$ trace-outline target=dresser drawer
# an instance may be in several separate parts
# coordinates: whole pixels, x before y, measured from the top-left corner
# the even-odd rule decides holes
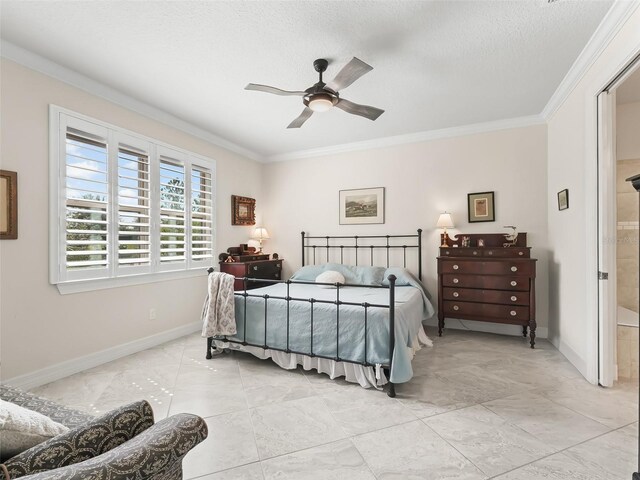
[[[445,315],[454,317],[457,315],[472,315],[483,316],[483,312],[484,304],[478,303],[467,302],[459,301],[444,301],[443,306]]]
[[[247,263],[247,276],[251,278],[280,279],[281,273],[282,263],[278,261],[279,262],[267,261],[261,261],[263,262]]]
[[[472,275],[442,274],[442,285],[446,287],[472,288],[479,289],[484,289],[518,291],[529,291],[529,278],[525,277],[505,276],[490,276]]]
[[[535,271],[535,267],[533,262],[526,261],[504,260],[492,261],[482,262],[482,272],[487,275],[520,275],[529,276],[533,275]]]
[[[505,248],[488,248],[484,250],[484,256],[491,258],[530,258],[530,248],[508,247]]]
[[[487,303],[509,305],[529,305],[529,296],[527,292],[523,293],[515,291],[486,290],[482,289],[451,288],[447,287],[443,289],[443,299],[449,300]]]
[[[525,306],[514,306],[491,304],[476,303],[459,301],[453,301],[445,300],[443,303],[444,314],[455,318],[456,315],[469,316],[475,316],[487,318],[509,320],[516,322],[521,321],[526,323],[529,319],[529,308]]]
[[[449,247],[447,248],[440,248],[441,255],[445,256],[466,257],[482,257],[482,248],[459,248]]]
[[[473,274],[494,275],[523,275],[530,276],[534,273],[535,269],[533,262],[512,260],[481,261],[449,259],[442,259],[440,269],[441,273]]]

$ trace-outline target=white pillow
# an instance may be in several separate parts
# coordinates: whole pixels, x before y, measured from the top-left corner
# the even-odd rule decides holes
[[[338,283],[345,284],[345,277],[341,273],[336,271],[329,270],[322,273],[316,277],[315,281],[318,283],[334,283],[332,284]],[[335,288],[335,286],[331,285],[319,285],[320,288]]]
[[[4,460],[12,457],[48,439],[69,431],[68,427],[54,421],[45,415],[6,401],[0,400],[0,458]]]

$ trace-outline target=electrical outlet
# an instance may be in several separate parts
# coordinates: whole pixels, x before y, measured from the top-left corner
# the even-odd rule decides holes
[[[149,311],[149,320],[156,320],[156,309],[152,308]]]

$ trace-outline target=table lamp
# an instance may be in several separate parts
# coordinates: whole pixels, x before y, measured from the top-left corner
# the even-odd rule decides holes
[[[440,214],[439,218],[437,222],[437,228],[441,228],[444,230],[442,236],[442,242],[441,247],[449,247],[447,241],[448,237],[447,232],[447,228],[455,228],[452,219],[451,214],[445,212]]]
[[[261,227],[257,227],[254,231],[252,237],[259,240],[259,249],[258,253],[262,253],[262,244],[263,240],[267,239],[271,239],[268,232],[265,228]]]

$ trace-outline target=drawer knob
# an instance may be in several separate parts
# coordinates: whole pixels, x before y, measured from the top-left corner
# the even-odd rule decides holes
[[[517,254],[519,254],[519,256],[523,256],[524,252],[521,251]]]
[[[257,265],[256,267],[255,265],[253,268],[254,271],[257,271],[258,269]]]
[[[453,296],[457,298],[458,296],[459,298],[459,293],[457,292],[453,292]]]
[[[511,269],[512,272],[515,272],[519,269],[515,266],[512,266]]]
[[[478,251],[473,251],[473,255],[478,255]]]
[[[280,274],[278,273],[277,273],[274,275],[276,279],[279,279],[280,278]]]
[[[448,250],[446,253],[445,251],[445,255],[450,255],[450,253]]]
[[[517,298],[516,296],[512,296],[510,297],[511,301],[515,302],[516,300],[517,302]]]
[[[492,256],[490,255],[493,255],[493,251],[489,251],[488,254],[488,255]]]
[[[511,280],[510,285],[515,287],[516,285],[517,287],[517,283],[516,281],[512,281]]]
[[[453,308],[453,310],[457,311],[459,310],[459,306],[458,305],[454,305]]]
[[[458,270],[459,268],[460,267],[456,264],[454,264],[452,268],[455,270]]]
[[[459,283],[459,279],[458,278],[454,278],[453,281],[454,285],[455,284]]]
[[[512,316],[516,316],[517,314],[517,312],[513,310],[511,312],[510,310],[510,315]]]

